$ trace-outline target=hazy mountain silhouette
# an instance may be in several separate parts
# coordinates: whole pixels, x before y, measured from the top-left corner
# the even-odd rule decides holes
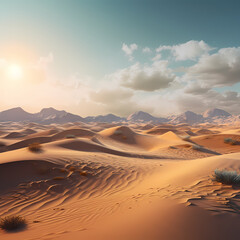
[[[127,120],[133,122],[160,122],[158,123],[164,122],[168,122],[168,119],[164,118],[161,118],[155,117],[148,113],[141,111],[137,111],[139,112],[136,112],[132,114],[127,117]]]
[[[186,123],[190,124],[199,123],[203,122],[203,116],[199,114],[197,114],[191,111],[187,111],[183,113],[172,117],[171,122],[174,123]]]
[[[213,109],[209,109],[204,112],[203,117],[206,118],[221,117],[227,117],[231,116],[231,114],[221,109],[215,108]]]
[[[140,111],[134,113],[130,115],[126,118],[117,116],[113,114],[102,115],[94,116],[89,116],[84,118],[78,115],[73,114],[62,110],[57,110],[51,107],[49,108],[43,108],[40,112],[32,114],[25,111],[21,107],[17,107],[11,109],[0,112],[0,121],[3,122],[11,121],[14,122],[23,122],[21,121],[34,122],[44,124],[58,123],[61,124],[71,122],[105,122],[109,123],[114,122],[130,122],[153,123],[162,123],[167,122],[175,124],[183,123],[192,124],[207,122],[220,124],[225,123],[231,123],[240,121],[240,116],[233,115],[221,109],[213,108],[215,109],[210,109],[204,112],[203,115],[195,113],[191,111],[187,111],[181,114],[170,116],[166,118],[156,117],[146,112]]]

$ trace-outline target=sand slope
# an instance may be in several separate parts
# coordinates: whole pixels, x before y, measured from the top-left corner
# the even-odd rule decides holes
[[[232,134],[213,134],[215,135],[210,135],[197,137],[193,137],[192,140],[193,141],[198,144],[209,148],[213,150],[223,154],[228,153],[239,152],[240,150],[240,135]],[[224,142],[224,138],[225,140],[226,138],[230,138],[235,140],[239,142],[238,144],[234,145],[228,144]]]
[[[10,124],[9,131],[4,124],[4,131],[26,133],[27,137],[16,139],[0,139],[4,144],[0,149],[0,204],[1,216],[20,214],[28,220],[28,227],[23,231],[11,233],[0,231],[0,238],[8,240],[18,239],[31,240],[48,240],[52,239],[65,240],[71,239],[106,240],[162,239],[167,240],[177,239],[182,240],[238,239],[240,232],[238,224],[240,217],[240,188],[217,183],[212,176],[215,169],[228,169],[240,172],[240,152],[239,145],[234,146],[224,143],[224,138],[229,137],[238,139],[237,129],[230,129],[236,134],[212,134],[217,128],[212,127],[210,132],[200,136],[191,136],[185,141],[182,136],[177,134],[182,131],[196,133],[201,127],[192,128],[186,125],[173,126],[169,125],[163,127],[178,131],[168,131],[160,135],[147,134],[145,129],[152,126],[140,126],[133,129],[128,126],[110,126],[106,124],[101,124],[102,131],[96,132],[92,130],[97,124],[82,127],[70,125],[65,126],[59,125],[54,127],[58,132],[52,131],[53,126],[46,128],[29,124],[27,129],[25,123],[21,130],[21,125]],[[33,142],[39,142],[42,146],[42,151],[38,153],[29,152],[27,145]],[[35,133],[29,130],[30,125],[34,128]],[[217,150],[223,155],[215,155]],[[67,135],[74,135],[67,139]]]
[[[110,138],[116,141],[127,144],[134,145],[139,148],[144,150],[153,151],[159,148],[163,147],[167,147],[171,145],[184,144],[185,142],[178,136],[172,132],[170,131],[160,136],[154,136],[143,134],[137,133],[130,129],[130,128],[123,126],[119,127],[116,127],[107,129],[100,132],[99,135],[105,138]]]

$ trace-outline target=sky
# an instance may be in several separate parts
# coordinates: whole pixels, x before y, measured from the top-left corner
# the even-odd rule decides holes
[[[240,114],[239,106],[240,98],[240,34],[239,30],[240,16],[239,12],[240,6],[240,1],[201,0],[67,0],[0,0],[0,111],[14,107],[20,107],[30,112],[37,112],[46,107],[53,107],[60,110],[65,110],[82,116],[112,113],[121,116],[126,116],[136,111],[142,110],[157,116],[163,116],[180,113],[189,110],[200,114],[207,109],[217,107],[235,114]]]

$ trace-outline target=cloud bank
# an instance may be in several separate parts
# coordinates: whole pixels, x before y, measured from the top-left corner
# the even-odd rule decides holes
[[[149,91],[153,91],[165,88],[167,88],[171,82],[173,82],[175,78],[175,76],[172,71],[168,67],[168,62],[166,61],[158,61],[151,64],[153,65],[147,66],[148,65],[141,66],[141,64],[137,63],[127,68],[118,71],[112,75],[113,80],[114,79],[123,87],[129,88],[135,90]]]
[[[175,60],[179,61],[190,60],[195,60],[199,57],[203,55],[208,53],[208,52],[213,49],[207,44],[203,41],[196,41],[192,40],[185,43],[180,44],[171,46],[167,45],[159,46],[156,50],[157,52],[161,52],[165,50],[169,50],[173,55],[175,59]]]
[[[60,78],[53,70],[54,56],[51,52],[45,57],[40,57],[38,61],[25,66],[25,79],[20,82],[15,82],[5,79],[4,73],[9,63],[7,59],[0,58],[0,71],[1,79],[0,86],[2,90],[0,97],[3,109],[10,107],[21,106],[29,110],[50,106],[67,110],[85,116],[112,113],[123,116],[139,110],[147,111],[158,116],[163,116],[189,110],[199,113],[213,107],[221,108],[234,114],[240,114],[239,106],[240,98],[240,47],[215,48],[202,41],[191,40],[186,42],[173,45],[161,45],[156,49],[147,46],[141,47],[135,43],[128,45],[123,43],[122,50],[131,62],[125,61],[125,66],[113,72],[108,73],[100,78],[92,76],[83,76],[79,73],[74,73],[70,76]],[[138,60],[133,54],[138,50]]]

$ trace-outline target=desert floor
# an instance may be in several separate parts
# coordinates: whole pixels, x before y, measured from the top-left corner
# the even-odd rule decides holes
[[[0,239],[9,240],[49,240],[53,239],[62,240],[76,239],[95,240],[135,240],[173,240],[240,239],[240,188],[216,182],[213,177],[215,169],[224,169],[240,171],[240,128],[228,126],[199,125],[194,127],[183,124],[174,126],[167,124],[157,125],[145,124],[119,125],[102,123],[92,124],[75,123],[60,125],[41,125],[34,123],[0,123],[0,216],[21,215],[27,219],[27,228],[14,232],[0,231]],[[32,143],[41,143],[41,150],[37,152],[31,152],[27,147]],[[236,146],[224,142],[225,137],[236,140]]]

